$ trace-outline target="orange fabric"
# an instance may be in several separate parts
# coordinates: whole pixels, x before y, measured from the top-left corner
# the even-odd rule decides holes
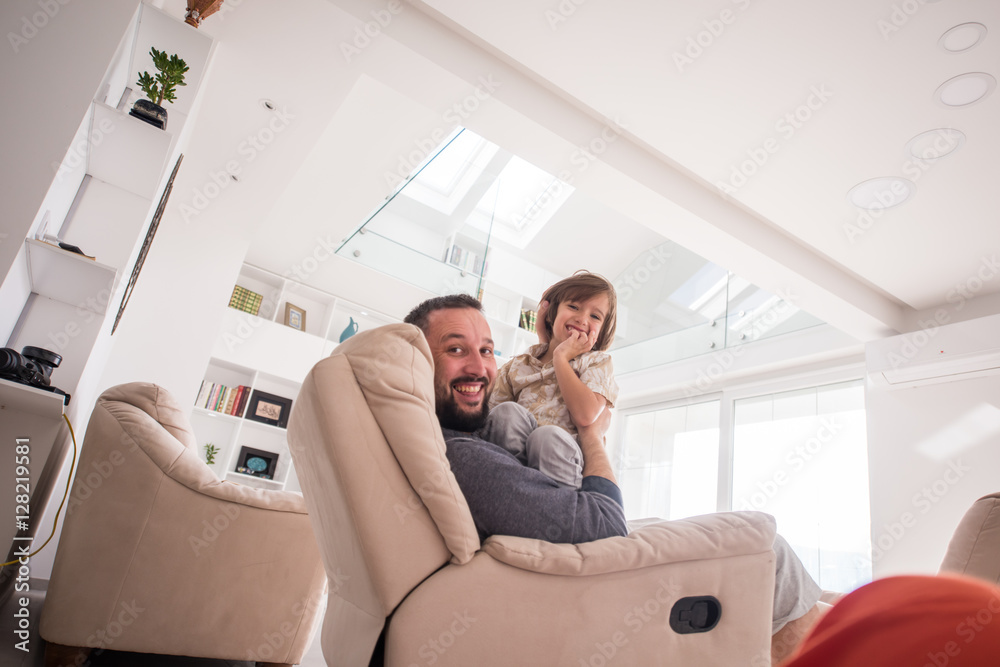
[[[842,598],[817,624],[802,642],[796,652],[782,667],[854,667],[860,665],[877,665],[909,667],[975,667],[1000,665],[1000,588],[971,578],[944,575],[940,576],[898,576],[875,581]]]

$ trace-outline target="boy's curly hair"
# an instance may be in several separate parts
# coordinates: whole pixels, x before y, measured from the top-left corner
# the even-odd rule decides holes
[[[566,301],[583,301],[601,294],[607,294],[609,306],[593,349],[599,351],[606,351],[612,343],[615,336],[617,304],[616,292],[612,284],[605,277],[581,269],[571,276],[552,285],[544,293],[541,300],[550,303],[543,325],[551,338],[553,334],[553,327],[559,304]]]

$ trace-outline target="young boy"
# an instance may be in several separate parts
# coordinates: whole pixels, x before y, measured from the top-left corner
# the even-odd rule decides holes
[[[583,271],[556,283],[543,294],[538,315],[540,344],[531,347],[527,353],[514,357],[499,370],[490,400],[490,416],[481,436],[507,449],[528,465],[541,471],[562,486],[579,488],[582,481],[582,459],[576,438],[577,426],[592,424],[606,407],[613,407],[618,393],[610,356],[606,351],[613,340],[616,321],[616,295],[613,286],[601,276]],[[514,402],[526,408],[530,415],[526,421],[522,412],[505,406]]]

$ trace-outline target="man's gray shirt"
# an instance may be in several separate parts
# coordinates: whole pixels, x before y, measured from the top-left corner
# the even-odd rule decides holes
[[[560,486],[538,470],[525,466],[512,454],[500,447],[468,433],[442,429],[451,468],[466,499],[481,539],[498,534],[535,538],[557,543],[582,543],[613,536],[625,536],[627,532],[620,489],[610,480],[596,476],[585,476],[579,490]]]

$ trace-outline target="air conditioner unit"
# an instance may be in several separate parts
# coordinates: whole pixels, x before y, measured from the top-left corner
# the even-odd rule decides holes
[[[982,377],[1000,373],[1000,314],[954,324],[926,327],[917,331],[869,343],[866,347],[866,363],[868,376],[874,385],[888,387],[917,386]]]

